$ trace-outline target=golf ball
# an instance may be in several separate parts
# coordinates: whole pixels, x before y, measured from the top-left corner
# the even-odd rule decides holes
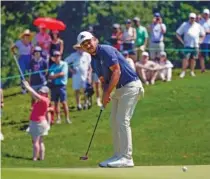
[[[186,172],[187,171],[187,167],[185,166],[183,167],[182,168],[183,172]]]

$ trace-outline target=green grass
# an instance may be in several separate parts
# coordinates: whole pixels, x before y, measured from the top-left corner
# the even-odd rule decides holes
[[[139,101],[131,123],[133,136],[133,155],[136,166],[167,165],[203,165],[210,164],[210,90],[210,72],[203,74],[198,73],[196,78],[188,77],[184,79],[176,79],[169,83],[163,83],[152,86],[146,87],[145,99]],[[28,123],[30,104],[30,95],[11,95],[19,91],[19,88],[12,88],[5,91],[5,96],[10,96],[5,98],[5,106],[3,110],[2,129],[5,139],[2,143],[2,167],[17,167],[22,168],[27,167],[48,168],[57,167],[61,168],[94,167],[101,161],[112,155],[112,145],[111,132],[109,122],[110,105],[103,113],[90,152],[88,161],[80,161],[79,157],[84,155],[99,112],[99,108],[95,106],[90,110],[79,112],[73,110],[70,113],[73,121],[73,125],[62,124],[53,126],[49,134],[45,139],[46,149],[46,160],[34,162],[30,160],[32,155],[32,146],[30,137],[25,131],[19,130]],[[73,106],[75,100],[69,83],[69,104]]]
[[[11,179],[13,178],[18,179],[28,179],[26,178],[35,179],[64,179],[209,179],[210,175],[209,170],[210,170],[210,166],[188,166],[188,170],[184,173],[181,166],[167,166],[155,167],[152,166],[148,167],[137,167],[130,169],[110,169],[92,168],[80,169],[82,168],[72,169],[16,169],[2,169],[2,179]]]

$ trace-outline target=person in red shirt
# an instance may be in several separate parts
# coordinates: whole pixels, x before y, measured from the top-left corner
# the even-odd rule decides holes
[[[49,89],[47,86],[44,86],[39,89],[38,93],[31,87],[27,81],[23,81],[23,83],[26,89],[33,95],[36,100],[37,101],[33,104],[32,109],[30,116],[29,133],[30,133],[32,137],[33,149],[33,159],[35,162],[38,158],[38,156],[40,160],[44,160],[45,152],[45,147],[43,139],[43,135],[44,136],[48,134],[49,126],[46,116],[47,116],[49,104],[50,104],[50,101],[48,97]]]

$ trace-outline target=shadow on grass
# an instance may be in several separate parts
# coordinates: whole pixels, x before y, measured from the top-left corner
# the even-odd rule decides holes
[[[14,93],[5,95],[4,96],[5,99],[11,97],[16,96],[22,94],[22,92],[18,92]]]
[[[13,121],[14,120],[7,122],[2,122],[2,126],[15,125],[23,125],[27,123],[28,125],[29,121],[29,120]]]
[[[2,156],[8,158],[20,159],[25,160],[32,160],[30,157],[18,156],[7,153],[2,153]]]

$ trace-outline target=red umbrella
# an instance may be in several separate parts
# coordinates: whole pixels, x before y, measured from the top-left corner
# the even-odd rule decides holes
[[[47,29],[54,30],[65,30],[66,26],[63,22],[54,18],[46,17],[40,17],[36,19],[35,19],[33,23],[36,26],[44,25]]]

